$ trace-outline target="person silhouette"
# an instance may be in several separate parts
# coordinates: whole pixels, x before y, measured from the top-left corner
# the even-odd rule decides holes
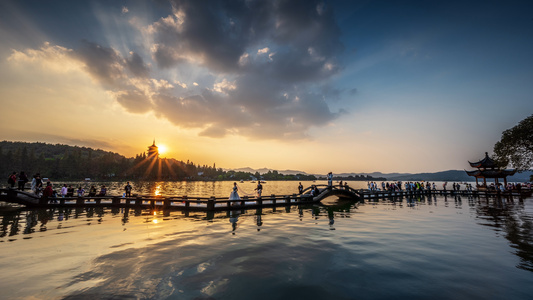
[[[332,172],[330,172],[327,174],[328,186],[330,187],[332,186],[333,176]]]
[[[131,187],[130,182],[127,182],[127,184],[124,189],[125,191],[125,195],[123,196],[127,197],[131,197],[132,185]]]
[[[257,186],[255,189],[257,193],[257,198],[260,198],[262,193],[262,188],[263,188],[259,180]]]
[[[229,197],[229,200],[240,200],[240,199],[239,195],[237,191],[238,191],[237,183],[235,182],[234,181],[234,185],[231,193]]]

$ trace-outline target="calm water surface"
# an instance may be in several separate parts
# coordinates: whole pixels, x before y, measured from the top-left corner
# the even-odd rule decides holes
[[[208,219],[205,213],[164,212],[99,208],[40,210],[0,212],[0,299],[379,299],[532,299],[533,288],[533,198],[508,200],[444,197],[421,198],[361,203],[343,203],[335,198],[327,199],[320,206],[279,208],[217,214]],[[225,196],[230,194],[232,182],[209,182],[171,183],[134,184],[135,191],[142,194],[152,193],[199,196]],[[267,182],[264,194],[287,194],[296,192],[296,182]],[[123,183],[105,183],[115,195],[122,193]],[[253,193],[254,183],[241,183],[241,193]]]

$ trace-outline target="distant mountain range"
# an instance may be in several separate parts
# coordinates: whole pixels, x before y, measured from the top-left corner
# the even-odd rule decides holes
[[[334,173],[334,177],[344,177],[362,175],[368,175],[375,178],[383,177],[390,181],[456,181],[460,182],[469,181],[476,181],[473,177],[468,176],[464,170],[450,170],[431,173],[383,173],[379,172],[367,173]],[[507,178],[509,182],[517,182],[515,181],[524,182],[529,181],[530,176],[533,175],[533,171],[528,171],[521,173],[517,173],[513,176]],[[277,170],[277,172],[286,175],[294,175],[299,174],[310,175],[314,175],[318,177],[325,177],[327,174],[310,174],[303,171],[293,170]],[[258,171],[261,175],[270,171],[274,171],[274,169],[265,168],[257,169],[247,167],[243,168],[233,169],[231,170],[254,173]]]
[[[292,170],[278,170],[266,168],[255,169],[248,167],[243,167],[245,168],[229,169],[222,169],[225,171],[234,170],[232,171],[241,172],[248,172],[253,174],[254,173],[258,172],[261,174],[267,173],[270,171],[276,171],[281,174],[288,175],[295,175],[300,174],[309,175],[313,175],[315,174],[310,174],[302,171]]]

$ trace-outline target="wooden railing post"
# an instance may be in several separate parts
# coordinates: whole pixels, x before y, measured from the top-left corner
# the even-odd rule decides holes
[[[211,196],[209,200],[208,199],[207,208],[209,210],[214,210],[215,206],[215,200],[216,200],[214,196]]]

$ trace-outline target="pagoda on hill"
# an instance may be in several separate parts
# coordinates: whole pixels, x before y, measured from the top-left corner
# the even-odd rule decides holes
[[[501,169],[496,163],[496,162],[489,157],[487,152],[485,152],[485,158],[477,162],[469,162],[470,166],[478,169],[473,171],[465,171],[468,175],[476,178],[476,183],[477,187],[487,187],[486,178],[492,178],[495,180],[495,184],[498,185],[499,183],[499,179],[503,179],[505,185],[507,185],[507,181],[506,177],[514,175],[516,173],[516,169],[509,169],[511,170]],[[478,179],[483,178],[483,185],[479,186]]]
[[[148,159],[157,159],[159,155],[158,148],[155,144],[155,138],[152,145],[148,147]]]

